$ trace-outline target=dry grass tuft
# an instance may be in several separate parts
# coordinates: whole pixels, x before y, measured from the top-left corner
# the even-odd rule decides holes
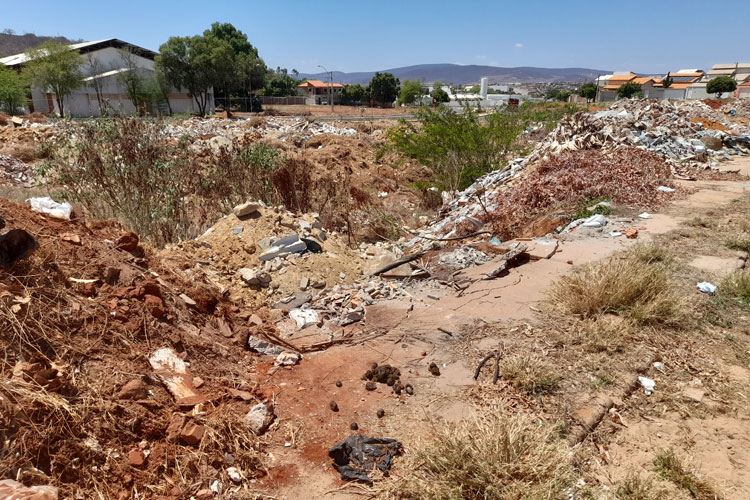
[[[423,500],[436,499],[492,500],[509,499],[567,499],[574,480],[568,445],[557,437],[554,427],[544,424],[534,424],[521,416],[503,417],[498,410],[476,419],[455,424],[443,423],[436,426],[430,438],[420,443],[399,462],[393,472],[401,475],[392,482],[384,484],[380,493],[380,498],[417,499]]]
[[[617,487],[615,491],[615,500],[666,500],[668,497],[663,490],[655,486],[653,479],[650,477],[643,478],[634,470],[630,470],[625,478]]]
[[[545,394],[553,392],[558,388],[561,378],[556,369],[552,366],[546,363],[536,359],[527,357],[517,357],[504,360],[501,364],[500,371],[502,378],[506,380],[514,387],[531,395]]]
[[[671,481],[679,487],[689,491],[692,497],[698,500],[719,500],[723,498],[709,481],[698,477],[693,473],[687,469],[680,457],[677,456],[673,449],[662,451],[654,460],[655,471],[665,479]]]
[[[750,252],[750,234],[743,232],[739,232],[731,237],[725,241],[725,246],[732,250],[738,250],[748,252]]]
[[[739,299],[746,303],[750,303],[750,269],[744,269],[733,272],[725,278],[721,289],[726,294]]]
[[[688,319],[685,306],[685,299],[677,291],[670,272],[671,259],[662,248],[655,245],[640,245],[607,260],[586,265],[573,274],[562,278],[553,285],[550,296],[552,301],[565,312],[578,315],[584,318],[590,318],[607,313],[612,313],[620,315],[638,325],[661,325],[675,327],[684,326]]]

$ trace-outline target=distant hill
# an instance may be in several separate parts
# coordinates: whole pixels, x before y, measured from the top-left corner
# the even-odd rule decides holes
[[[71,40],[61,36],[54,37],[46,36],[40,36],[30,33],[22,35],[17,35],[6,31],[0,32],[0,57],[3,57],[18,54],[26,51],[27,49],[36,47],[47,41],[51,40],[56,42],[68,44],[80,42],[84,40]]]
[[[489,66],[446,64],[424,64],[390,69],[380,70],[380,72],[389,72],[401,80],[415,80],[427,82],[439,81],[456,85],[478,83],[482,77],[489,77],[490,83],[572,82],[580,82],[593,80],[599,75],[611,73],[611,71],[583,68],[553,68],[519,67],[510,68]],[[358,83],[364,84],[370,81],[375,72],[356,72],[350,73],[333,71],[333,77],[336,82],[348,84]],[[327,73],[300,74],[300,78],[327,80]]]

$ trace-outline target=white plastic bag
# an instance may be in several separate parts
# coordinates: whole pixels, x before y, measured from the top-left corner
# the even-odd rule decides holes
[[[60,203],[56,202],[49,197],[38,197],[34,198],[30,198],[26,201],[30,203],[32,211],[46,214],[59,219],[70,220],[72,210],[72,206],[68,202]]]

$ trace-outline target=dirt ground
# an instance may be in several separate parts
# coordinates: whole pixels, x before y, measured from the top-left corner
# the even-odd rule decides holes
[[[366,328],[388,327],[388,334],[360,345],[343,346],[307,356],[297,369],[274,374],[282,416],[299,427],[300,441],[289,450],[279,445],[272,453],[279,474],[267,491],[278,498],[297,498],[303,494],[336,498],[358,498],[362,491],[339,481],[333,472],[321,474],[329,462],[325,451],[333,442],[349,434],[349,424],[357,421],[361,433],[398,438],[408,449],[425,436],[436,422],[464,420],[489,405],[510,413],[523,412],[551,422],[564,422],[572,435],[585,429],[583,440],[572,447],[582,473],[581,494],[610,499],[628,474],[635,470],[644,476],[655,476],[652,463],[658,452],[673,448],[686,458],[699,476],[714,482],[723,499],[750,497],[747,399],[743,388],[748,381],[746,312],[732,321],[733,327],[708,326],[673,337],[645,331],[630,339],[621,352],[588,352],[575,342],[561,340],[577,327],[576,321],[549,310],[547,294],[551,283],[577,266],[606,258],[627,247],[654,241],[676,251],[686,267],[682,279],[688,289],[698,280],[714,280],[737,265],[737,252],[723,247],[720,234],[697,234],[685,223],[699,217],[714,217],[718,227],[746,216],[750,193],[750,181],[708,181],[689,184],[693,192],[642,223],[639,239],[586,238],[563,242],[551,259],[531,262],[513,269],[502,279],[477,282],[459,297],[454,291],[429,288],[413,291],[413,303],[390,303],[367,315]],[[551,364],[563,377],[559,389],[550,395],[528,396],[505,382],[493,386],[486,375],[474,382],[473,370],[481,356],[502,344],[508,357],[532,356]],[[362,374],[372,362],[398,365],[415,388],[415,396],[395,396],[385,387],[372,393],[363,390]],[[632,385],[638,374],[647,374],[658,381],[652,397]],[[592,430],[584,427],[605,400],[611,406],[601,424]],[[667,492],[666,498],[691,498],[686,492],[657,477],[657,486]],[[729,163],[726,168],[750,169],[750,160]],[[434,378],[427,369],[431,361],[440,365],[441,375]],[[696,291],[689,293],[699,306],[709,300]],[[471,273],[479,276],[493,266],[489,264],[472,268]],[[341,411],[333,414],[328,407],[329,400],[336,400]],[[659,360],[666,366],[661,373],[650,365]],[[374,413],[382,407],[387,416],[379,420]],[[342,390],[333,385],[338,379],[344,384]],[[398,461],[392,473],[398,475]]]
[[[678,192],[649,217],[640,219],[635,206],[613,206],[608,227],[554,235],[552,250],[531,237],[495,244],[487,234],[435,248],[388,276],[372,277],[372,270],[397,257],[385,243],[352,245],[341,232],[321,232],[316,216],[263,207],[251,217],[223,216],[204,235],[158,250],[132,238],[119,223],[87,219],[57,220],[0,198],[0,212],[9,228],[25,228],[39,241],[39,249],[9,269],[0,269],[0,319],[5,323],[0,366],[0,473],[29,485],[56,484],[62,498],[205,500],[212,498],[357,498],[382,494],[382,486],[409,475],[404,457],[396,458],[390,476],[367,486],[343,482],[333,468],[327,450],[352,434],[398,439],[409,455],[446,423],[466,422],[489,411],[511,418],[520,414],[555,427],[568,448],[578,479],[570,498],[633,500],[708,498],[750,498],[747,385],[750,377],[750,337],[748,305],[725,297],[700,293],[695,283],[708,281],[725,287],[725,278],[748,263],[743,235],[750,235],[750,161],[746,156],[721,165],[732,175],[712,174],[711,180],[675,181]],[[681,298],[684,326],[633,323],[623,314],[608,312],[584,318],[563,310],[552,295],[556,283],[595,264],[627,260],[627,252],[655,244],[669,256],[672,285]],[[425,173],[398,157],[376,161],[380,124],[373,121],[352,135],[318,134],[300,141],[284,131],[266,141],[280,141],[284,150],[309,162],[317,173],[346,173],[354,186],[379,200],[370,211],[379,216],[401,214],[400,223],[415,227],[426,213],[415,190],[406,187]],[[274,263],[272,288],[249,288],[238,275],[239,268],[263,269],[260,240],[296,232],[321,245],[325,252],[286,257]],[[269,308],[276,302],[302,292],[332,297],[327,307],[362,306],[363,320],[332,327],[320,321],[306,329],[297,328],[288,307]],[[669,450],[681,458],[692,480],[708,484],[709,496],[699,496],[683,484],[665,477],[653,464]],[[380,382],[370,391],[362,377],[376,363],[393,365],[413,391],[398,391]],[[484,263],[457,269],[439,266],[441,255],[467,247],[486,256]],[[298,364],[247,348],[251,339],[267,340],[286,353],[302,352]],[[474,377],[478,362],[491,352],[501,352],[502,376],[494,383],[489,367]],[[486,279],[518,244],[531,248],[496,279]],[[37,133],[6,132],[5,147],[33,147]],[[634,477],[652,485],[648,497],[622,496]],[[219,142],[199,124],[192,139],[197,150]],[[375,283],[394,292],[390,300],[368,300],[367,287]],[[161,348],[174,354],[166,371],[152,360]],[[251,431],[251,413],[261,405],[263,429]],[[654,393],[646,394],[637,380],[640,375],[655,380]]]

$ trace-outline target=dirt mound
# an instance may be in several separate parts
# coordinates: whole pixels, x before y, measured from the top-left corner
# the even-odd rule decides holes
[[[58,487],[63,498],[131,498],[136,490],[167,498],[186,498],[216,481],[221,489],[232,483],[227,471],[231,467],[245,478],[260,477],[259,444],[247,413],[266,399],[254,383],[253,367],[257,358],[243,349],[249,329],[247,319],[254,314],[265,318],[263,311],[238,307],[221,296],[221,290],[197,274],[185,280],[171,271],[150,248],[127,244],[122,227],[113,222],[58,221],[30,211],[25,207],[0,200],[0,212],[10,228],[24,228],[37,238],[41,247],[28,258],[0,271],[0,319],[5,333],[0,340],[5,355],[0,363],[0,433],[4,440],[0,469],[27,485],[48,484]]]
[[[32,162],[43,157],[44,153],[43,149],[45,144],[55,138],[58,132],[55,126],[44,125],[36,125],[29,127],[15,128],[11,126],[0,128],[0,154],[13,156],[25,162]]]
[[[349,284],[365,275],[365,259],[360,253],[350,247],[346,238],[320,229],[321,225],[314,215],[297,216],[277,208],[261,208],[256,214],[241,218],[231,214],[224,217],[199,238],[170,246],[162,253],[165,257],[185,262],[184,269],[176,269],[188,279],[198,275],[205,275],[221,289],[230,291],[230,297],[240,303],[256,306],[277,301],[286,296],[299,292],[303,280],[307,281],[306,289],[333,287],[337,284]],[[266,262],[261,261],[259,257],[264,249],[271,246],[270,238],[278,239],[292,234],[311,239],[322,247],[322,253],[293,254]],[[269,287],[256,290],[244,284],[238,271],[243,268],[263,270],[271,274],[272,280]]]

